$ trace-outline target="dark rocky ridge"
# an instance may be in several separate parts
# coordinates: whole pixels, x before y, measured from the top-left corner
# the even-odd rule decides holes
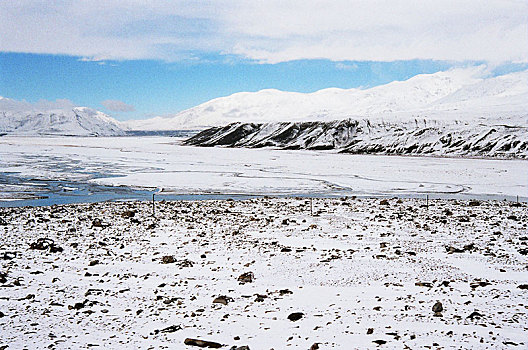
[[[186,140],[183,144],[206,147],[216,146],[257,148],[270,147],[285,149],[335,150],[341,153],[364,154],[383,154],[455,156],[506,158],[528,158],[528,130],[527,126],[479,124],[475,122],[444,122],[420,120],[409,122],[393,123],[346,119],[346,120],[327,122],[289,122],[258,124],[252,123],[235,123],[222,127],[209,128]]]

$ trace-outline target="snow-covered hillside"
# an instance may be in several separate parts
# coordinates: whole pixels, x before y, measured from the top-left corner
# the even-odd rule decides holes
[[[146,120],[127,121],[125,125],[134,130],[153,130],[192,129],[225,125],[235,122],[266,123],[270,122],[307,121],[329,121],[349,118],[392,121],[411,121],[415,119],[468,121],[469,120],[514,120],[515,124],[527,124],[528,108],[528,71],[518,72],[490,78],[484,78],[484,67],[472,67],[416,76],[406,81],[397,81],[368,89],[344,89],[330,88],[311,93],[288,92],[270,89],[253,92],[243,92],[215,99],[167,118],[158,117]]]
[[[462,123],[447,121],[442,122],[421,120],[393,123],[346,119],[342,121],[324,122],[289,122],[260,124],[248,123],[233,123],[224,127],[215,127],[205,130],[184,142],[188,145],[205,146],[248,147],[252,148],[271,147],[288,149],[336,150],[343,153],[366,154],[405,154],[494,157],[528,158],[528,126],[498,124]]]
[[[86,136],[113,136],[124,135],[125,132],[116,120],[101,112],[85,107],[79,107],[48,109],[39,109],[31,107],[29,104],[5,98],[0,97],[0,133],[16,135],[63,135]]]

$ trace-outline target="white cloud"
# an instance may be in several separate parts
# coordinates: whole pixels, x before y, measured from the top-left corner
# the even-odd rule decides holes
[[[469,60],[528,62],[528,2],[521,0],[441,0],[373,0],[363,1],[341,0],[326,1],[306,0],[278,0],[256,1],[231,0],[201,1],[181,0],[169,2],[160,0],[143,1],[137,0],[97,0],[52,2],[45,0],[0,1],[0,51],[64,54],[79,56],[98,61],[110,59],[150,59],[177,60],[191,58],[202,53],[235,54],[247,58],[270,63],[301,59],[323,58],[337,61],[354,60],[368,60],[385,61],[414,59]]]
[[[335,64],[335,67],[340,70],[351,71],[356,70],[358,67],[358,65],[354,63],[347,63],[339,62]]]
[[[56,110],[66,110],[71,109],[78,106],[71,101],[67,99],[59,99],[52,101],[42,99],[34,103],[28,102],[24,100],[18,100],[7,98],[0,98],[0,111],[21,112],[40,111],[42,112]]]
[[[109,110],[115,112],[130,112],[135,111],[135,110],[134,106],[125,103],[125,102],[117,100],[106,100],[101,102],[102,105]]]

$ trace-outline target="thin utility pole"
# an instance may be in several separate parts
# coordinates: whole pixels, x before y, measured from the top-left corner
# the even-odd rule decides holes
[[[152,216],[155,217],[155,193],[153,193],[152,196]]]

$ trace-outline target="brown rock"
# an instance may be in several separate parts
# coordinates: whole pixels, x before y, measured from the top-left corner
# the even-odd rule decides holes
[[[226,296],[217,296],[213,301],[213,303],[217,303],[221,304],[226,305],[230,302],[234,301],[233,298]]]
[[[191,338],[187,338],[183,341],[185,345],[196,346],[204,348],[221,348],[223,344],[221,344],[214,342],[196,339]]]
[[[176,261],[173,256],[169,255],[167,256],[163,256],[162,259],[162,263],[165,264],[174,263]]]
[[[297,321],[301,319],[304,315],[303,313],[299,312],[294,312],[296,313],[291,313],[288,317],[289,320],[292,321]]]
[[[244,273],[238,277],[238,281],[239,281],[243,283],[249,283],[253,282],[254,276],[253,272],[248,272]]]

